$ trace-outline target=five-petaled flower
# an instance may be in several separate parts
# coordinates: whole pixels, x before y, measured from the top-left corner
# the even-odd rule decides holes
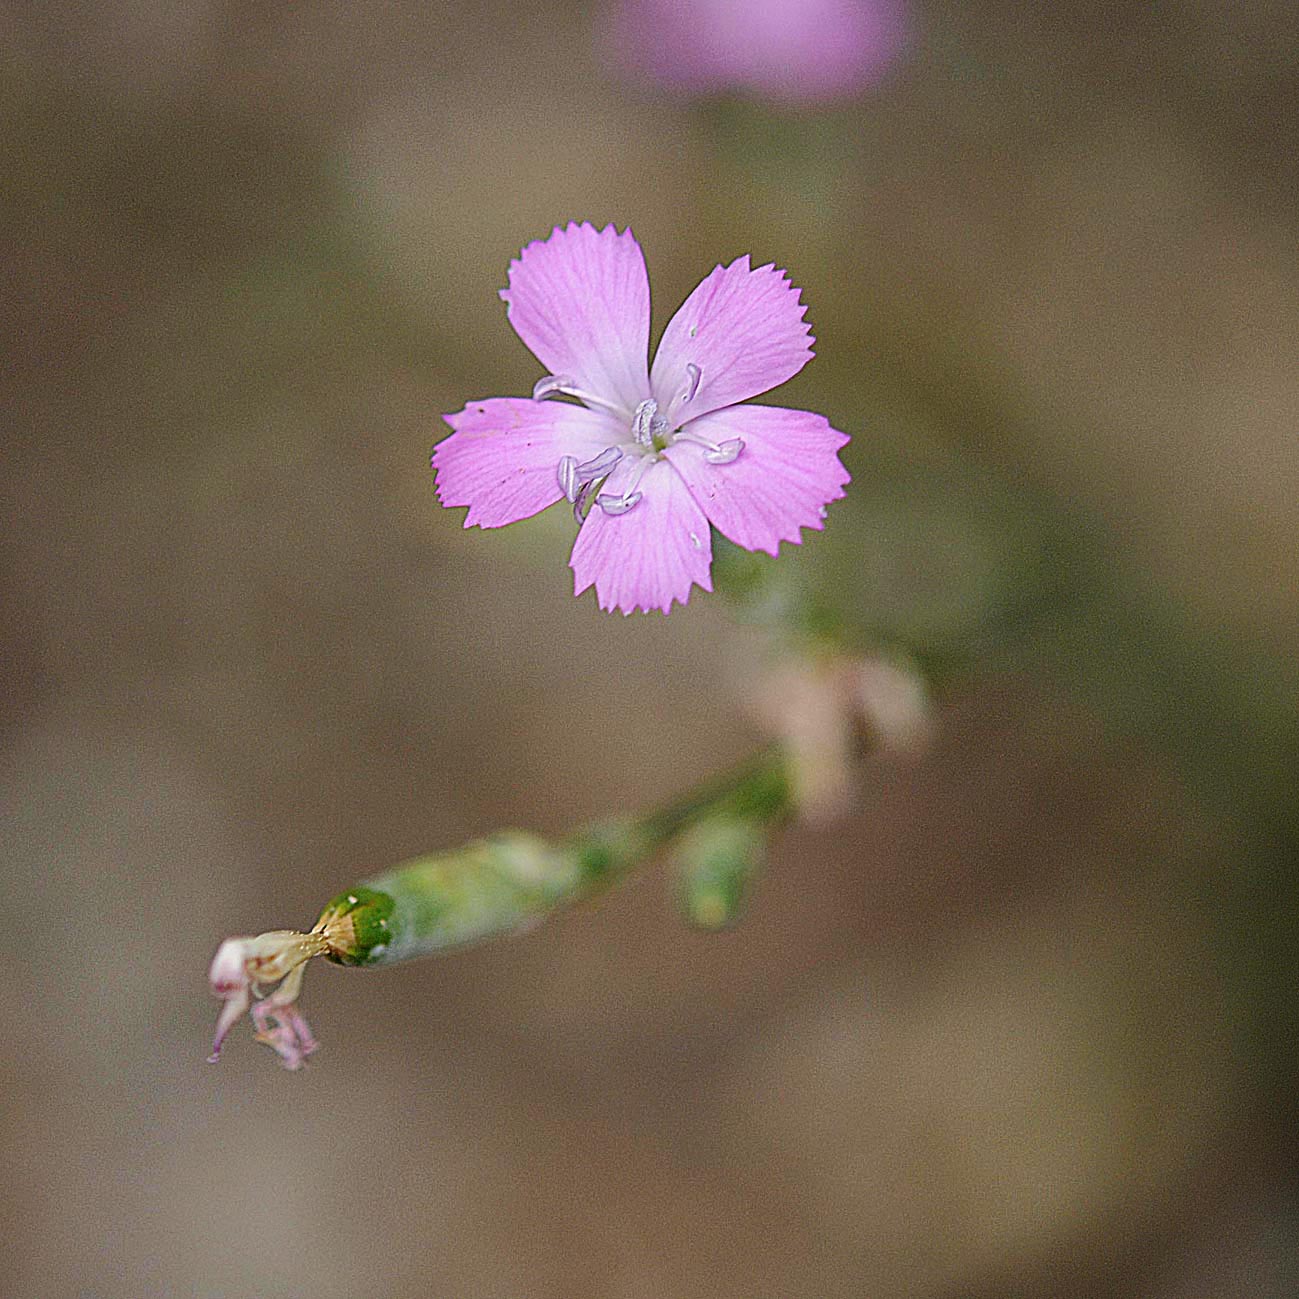
[[[642,252],[630,232],[572,223],[527,246],[509,268],[509,287],[501,292],[517,334],[548,371],[528,398],[489,398],[445,418],[455,432],[435,447],[432,459],[443,506],[469,506],[465,526],[498,527],[526,518],[567,497],[581,526],[570,558],[578,595],[594,584],[601,609],[669,609],[674,601],[686,602],[693,584],[711,591],[711,525],[739,547],[776,554],[780,541],[800,542],[802,528],[822,528],[826,504],[841,497],[849,477],[837,455],[849,439],[814,412],[740,403],[792,378],[810,360],[812,340],[798,292],[773,264],[751,269],[748,256],[716,269],[699,284],[667,325],[651,369],[647,364],[650,317],[649,285]],[[544,401],[551,396],[570,396],[582,404]]]

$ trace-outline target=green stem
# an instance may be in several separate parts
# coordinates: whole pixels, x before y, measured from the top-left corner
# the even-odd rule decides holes
[[[757,821],[773,828],[788,818],[792,811],[788,764],[781,751],[773,747],[733,770],[689,792],[676,801],[643,817],[640,822],[640,831],[660,847],[703,817],[725,813],[750,821]]]
[[[699,823],[723,815],[764,835],[788,818],[792,809],[786,758],[774,747],[668,805],[643,815],[597,823],[555,843],[523,831],[505,831],[453,851],[418,858],[394,867],[331,899],[315,928],[330,934],[329,960],[353,966],[388,965],[528,928],[559,908],[586,900],[602,892]]]

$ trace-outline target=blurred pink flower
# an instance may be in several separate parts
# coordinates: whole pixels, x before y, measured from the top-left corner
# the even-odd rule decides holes
[[[908,34],[905,0],[621,0],[612,13],[607,35],[614,59],[628,70],[686,95],[740,90],[787,102],[813,102],[850,96],[879,79],[901,52]]]
[[[570,558],[578,595],[594,584],[601,609],[670,609],[674,601],[685,603],[694,584],[711,591],[711,525],[740,547],[776,554],[780,541],[800,542],[802,527],[822,528],[826,504],[840,497],[849,478],[837,455],[849,439],[816,413],[774,407],[738,404],[792,378],[810,360],[812,340],[798,292],[773,264],[753,269],[747,256],[709,273],[668,323],[651,369],[647,365],[650,307],[649,283],[641,249],[631,233],[573,223],[526,247],[510,267],[508,289],[500,291],[515,331],[550,373],[535,385],[532,398],[488,398],[445,417],[454,432],[432,452],[439,499],[447,507],[469,506],[465,526],[499,527],[530,516],[567,497],[581,526]],[[583,405],[543,402],[556,394],[574,397]]]

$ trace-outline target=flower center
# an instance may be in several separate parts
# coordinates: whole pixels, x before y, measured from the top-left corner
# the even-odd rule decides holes
[[[566,498],[573,504],[575,518],[582,523],[594,493],[627,453],[636,453],[639,459],[621,495],[596,494],[594,502],[608,515],[621,515],[632,509],[644,497],[638,486],[646,471],[671,444],[686,443],[700,447],[705,461],[718,466],[733,463],[745,447],[742,438],[730,438],[716,444],[686,427],[674,429],[654,398],[647,398],[637,406],[630,423],[630,441],[607,447],[595,457],[580,463],[574,455],[561,456],[556,469],[557,481]],[[596,405],[616,414],[622,413],[611,403],[580,389],[569,376],[549,375],[534,385],[533,399],[539,401],[555,395],[573,396],[590,405]],[[687,369],[687,386],[679,401],[684,406],[693,400],[699,390],[703,370],[690,362]]]

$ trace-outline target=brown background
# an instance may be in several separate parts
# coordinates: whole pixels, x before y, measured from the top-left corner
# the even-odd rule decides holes
[[[4,282],[0,798],[3,814],[2,1291],[18,1296],[802,1297],[1291,1295],[1298,1290],[1288,1072],[1280,1083],[1240,1027],[1244,1016],[1216,922],[1221,883],[1243,868],[1232,831],[1196,808],[1162,758],[1132,748],[1033,674],[970,684],[944,706],[940,741],[922,760],[875,759],[850,823],[782,839],[745,925],[718,938],[685,931],[658,872],[520,939],[385,973],[311,972],[304,1002],[324,1046],[308,1072],[289,1077],[240,1030],[218,1069],[203,1064],[214,1013],[203,971],[222,935],[310,922],[327,896],[391,862],[511,823],[551,830],[678,791],[758,742],[740,706],[755,650],[718,599],[627,621],[571,599],[562,515],[485,536],[436,506],[425,459],[444,413],[477,396],[525,393],[538,373],[495,298],[511,254],[570,217],[631,224],[648,253],[657,324],[712,265],[746,251],[789,268],[809,304],[820,356],[779,398],[823,410],[858,439],[956,448],[1086,517],[1199,627],[1262,647],[1293,680],[1299,571],[1295,23],[1288,4],[1001,4],[923,8],[910,61],[862,101],[823,116],[668,103],[608,76],[584,5],[115,2],[11,5],[0,15]]]

